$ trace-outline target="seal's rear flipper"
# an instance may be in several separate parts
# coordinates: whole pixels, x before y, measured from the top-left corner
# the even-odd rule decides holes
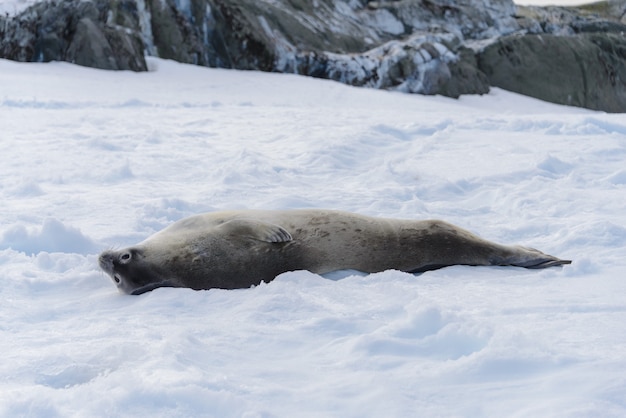
[[[550,267],[566,265],[566,264],[570,264],[573,262],[570,260],[563,260],[558,259],[554,260],[550,260],[541,262],[537,264],[532,265],[528,265],[520,266],[530,269],[541,269]]]
[[[573,263],[571,260],[563,260],[532,248],[520,246],[514,246],[514,253],[508,260],[507,264],[530,269],[540,269],[557,266],[560,266]]]

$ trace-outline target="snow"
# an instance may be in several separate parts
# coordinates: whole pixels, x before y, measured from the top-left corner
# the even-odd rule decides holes
[[[5,15],[7,14],[11,16],[16,15],[20,13],[27,8],[40,1],[41,0],[0,0],[0,15]]]
[[[0,353],[0,416],[267,417],[541,416],[604,417],[626,416],[626,210],[626,120],[623,116],[549,104],[496,89],[486,96],[467,96],[457,100],[355,88],[337,83],[289,75],[207,69],[150,58],[150,73],[108,72],[61,63],[27,64],[0,60],[0,191],[2,215],[0,226]],[[306,272],[289,272],[253,289],[200,291],[161,288],[137,297],[118,294],[112,281],[97,268],[98,251],[134,244],[176,220],[195,213],[232,208],[285,209],[304,207],[333,208],[389,217],[445,219],[498,242],[524,244],[573,261],[570,266],[539,271],[511,268],[452,267],[417,275],[391,271],[368,275],[342,271],[325,278]]]

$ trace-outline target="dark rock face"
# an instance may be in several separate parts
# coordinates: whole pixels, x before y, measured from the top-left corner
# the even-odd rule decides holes
[[[0,17],[0,57],[23,61],[63,60],[97,68],[146,71],[145,54],[204,66],[294,73],[335,80],[352,85],[424,94],[439,94],[454,97],[464,94],[485,94],[492,85],[553,102],[615,112],[626,112],[624,94],[625,66],[626,0],[610,0],[578,8],[548,7],[516,7],[511,0],[379,0],[60,0],[36,4],[15,17]]]
[[[0,57],[21,61],[47,62],[53,60],[69,61],[78,64],[102,69],[143,71],[147,69],[143,53],[143,43],[139,37],[130,30],[122,30],[112,23],[106,24],[106,18],[112,7],[106,2],[81,2],[76,0],[57,3],[40,3],[33,6],[15,18],[0,18]],[[122,13],[129,15],[136,14],[136,6],[133,10],[134,2],[121,2],[114,4]],[[122,11],[121,6],[129,7],[128,11]]]
[[[567,37],[548,34],[540,35],[512,36],[503,37],[479,54],[479,67],[487,76],[491,85],[552,102],[611,112],[624,112],[626,108],[626,36],[609,33],[586,33]]]
[[[486,93],[489,89],[486,77],[478,71],[475,60],[466,48],[460,49],[464,38],[481,39],[497,34],[501,31],[510,32],[517,28],[513,15],[514,7],[510,0],[495,0],[487,7],[468,0],[455,2],[431,0],[420,3],[401,1],[378,2],[329,0],[290,0],[274,1],[252,0],[190,0],[186,9],[178,9],[174,1],[146,0],[151,16],[154,46],[159,56],[188,63],[229,68],[295,73],[330,79],[357,86],[391,89],[420,94],[445,94],[454,97],[467,93]]]
[[[461,47],[458,52],[459,59],[450,65],[450,78],[448,82],[441,86],[440,90],[440,94],[450,97],[457,98],[461,95],[466,94],[488,94],[490,85],[488,77],[479,69],[476,56],[472,50]]]

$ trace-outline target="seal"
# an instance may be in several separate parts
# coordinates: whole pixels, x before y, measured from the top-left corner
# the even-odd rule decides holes
[[[217,288],[226,289],[245,288],[272,280],[278,275],[287,271],[306,270],[320,274],[349,269],[370,273],[393,269],[414,273],[455,265],[490,266],[516,266],[536,269],[572,263],[530,248],[503,245],[485,240],[466,230],[440,220],[407,220],[369,217],[352,213],[330,210],[286,210],[282,211],[232,211],[201,214],[179,220],[136,245],[125,249],[104,251],[99,257],[99,265],[114,281],[121,292],[137,295],[162,286],[191,288],[195,290]]]

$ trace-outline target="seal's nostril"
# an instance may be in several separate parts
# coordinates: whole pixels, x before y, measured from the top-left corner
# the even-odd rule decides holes
[[[121,277],[117,274],[115,274],[113,278],[116,283],[116,284],[120,284],[121,282]]]

